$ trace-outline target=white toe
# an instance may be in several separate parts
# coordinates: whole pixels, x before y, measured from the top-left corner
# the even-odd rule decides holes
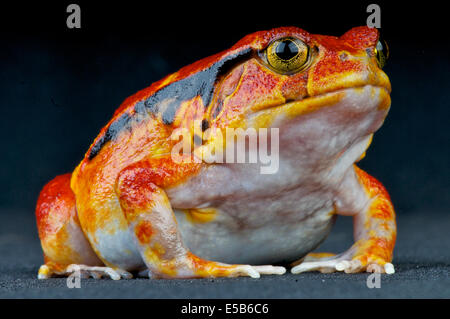
[[[392,263],[386,263],[384,266],[384,267],[386,274],[393,274],[395,273],[395,269]]]
[[[256,270],[251,266],[247,266],[246,268],[246,272],[250,277],[255,278],[260,278],[260,275],[258,271]]]
[[[335,269],[339,271],[343,271],[351,266],[350,262],[346,260],[344,260],[336,264]]]

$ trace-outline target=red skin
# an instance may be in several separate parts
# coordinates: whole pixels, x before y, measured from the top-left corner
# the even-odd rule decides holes
[[[63,186],[67,185],[72,175],[70,173],[62,175],[56,177],[46,185],[45,185],[40,194],[36,207],[36,218],[38,226],[39,236],[42,240],[47,235],[55,234],[64,225],[66,220],[72,217],[78,219],[75,207],[75,195],[71,189]]]

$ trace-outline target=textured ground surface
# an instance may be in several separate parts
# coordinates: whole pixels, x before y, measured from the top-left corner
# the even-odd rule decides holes
[[[357,274],[349,275],[338,273],[331,274],[309,273],[300,275],[266,276],[259,279],[242,278],[186,280],[155,280],[139,279],[115,281],[105,279],[101,280],[88,279],[82,280],[80,289],[68,289],[64,278],[41,281],[36,280],[37,269],[42,262],[41,252],[32,212],[4,210],[0,212],[0,298],[450,298],[450,216],[443,212],[439,214],[426,211],[408,214],[399,213],[398,222],[399,230],[394,263],[397,271],[395,275],[381,277],[381,288],[368,289],[366,283],[368,274]],[[352,243],[351,219],[341,217],[325,243],[320,247],[319,251],[342,251]]]

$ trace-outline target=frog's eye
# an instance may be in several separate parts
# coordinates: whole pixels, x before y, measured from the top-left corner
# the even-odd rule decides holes
[[[380,39],[377,43],[375,49],[375,54],[377,61],[379,67],[382,68],[386,65],[386,62],[389,56],[389,49],[386,42],[385,41]]]
[[[305,67],[309,58],[309,47],[301,40],[294,38],[284,38],[275,41],[270,44],[266,51],[266,55],[269,66],[279,73],[288,74],[299,71]]]

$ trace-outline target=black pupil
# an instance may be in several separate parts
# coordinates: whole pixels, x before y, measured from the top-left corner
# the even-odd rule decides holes
[[[288,60],[294,57],[298,54],[298,48],[296,44],[292,41],[290,40],[285,40],[281,42],[280,42],[275,51],[276,54],[279,58],[284,60]]]

